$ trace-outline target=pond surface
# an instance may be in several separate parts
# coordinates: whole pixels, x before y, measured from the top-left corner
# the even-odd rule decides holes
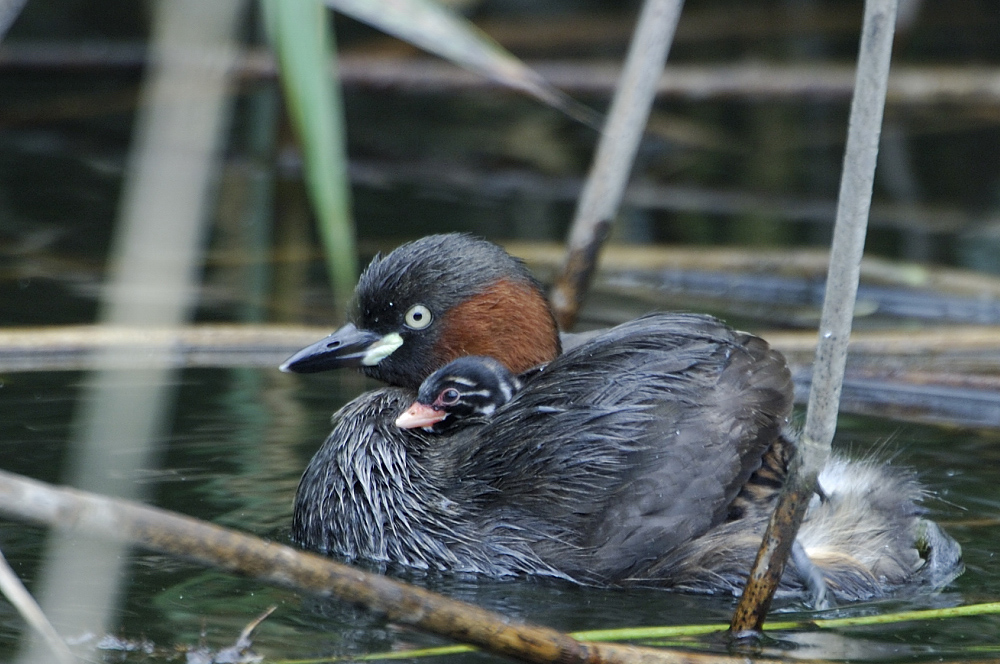
[[[97,320],[132,143],[149,19],[142,3],[30,3],[3,47],[62,41],[72,56],[80,43],[126,46],[136,59],[84,66],[70,58],[59,67],[0,62],[0,325],[14,327],[90,324]],[[366,83],[361,75],[344,91],[355,215],[364,261],[376,250],[431,232],[470,231],[495,239],[562,240],[597,136],[550,109],[498,89],[456,92]],[[797,249],[825,247],[829,237],[846,127],[847,96],[673,96],[660,98],[633,179],[648,188],[630,194],[613,238],[622,243]],[[292,500],[300,474],[327,432],[330,413],[373,384],[353,374],[292,376],[256,366],[150,372],[121,370],[117,378],[154,397],[160,413],[149,422],[151,449],[140,450],[121,440],[111,459],[142,456],[137,469],[112,478],[154,505],[287,543]],[[301,185],[301,162],[278,107],[279,90],[271,78],[249,74],[232,84],[233,120],[225,136],[199,255],[193,322],[338,324]],[[245,626],[271,606],[278,607],[254,632],[254,649],[269,661],[356,656],[444,643],[339,603],[326,602],[147,551],[130,551],[114,629],[97,658],[129,662],[182,660],[189,648],[230,646]],[[969,99],[889,104],[868,246],[870,255],[998,273],[999,255],[1000,128],[994,99]],[[852,605],[820,613],[780,600],[775,609],[793,619],[852,616],[1000,601],[1000,490],[1000,429],[933,425],[844,414],[837,434],[838,450],[915,468],[929,490],[928,509],[963,546],[967,572],[941,593]],[[671,61],[689,65],[749,63],[836,65],[853,61],[861,2],[743,2],[715,0],[686,7]],[[547,582],[496,582],[450,577],[407,577],[416,583],[508,615],[565,630],[728,622],[735,600],[647,590],[603,591]],[[87,435],[86,415],[96,399],[94,374],[80,371],[9,371],[0,367],[1,468],[52,483],[72,483],[75,453]],[[902,661],[992,657],[1000,646],[1000,616],[776,633],[773,654],[791,657]],[[637,4],[493,2],[472,11],[525,58],[603,63],[622,57]],[[725,276],[710,294],[689,268],[636,280],[645,288],[666,290],[687,310],[709,310],[746,329],[812,328],[820,279],[747,278],[742,296]],[[899,65],[996,68],[1000,19],[994,0],[966,0],[954,3],[909,3],[916,13],[895,46]],[[998,322],[997,295],[941,292],[936,300],[904,298],[897,312],[864,319],[866,328]],[[2,552],[30,589],[37,590],[48,533],[42,529],[0,520]],[[337,22],[346,49],[396,58],[399,48],[355,23]],[[612,291],[587,323],[606,324],[635,316],[663,295],[626,302]],[[0,661],[15,660],[25,627],[8,603],[0,601]],[[718,638],[698,637],[682,645],[725,653]],[[526,26],[551,25],[551,40],[523,37]],[[983,306],[964,318],[947,312],[969,302]],[[603,109],[608,96],[593,92],[583,100]],[[434,661],[483,661],[482,655],[459,655]],[[128,419],[123,413],[104,423],[114,432]]]
[[[156,505],[285,542],[292,498],[301,470],[326,432],[329,413],[353,394],[363,381],[332,376],[292,377],[270,369],[193,369],[179,372],[170,382],[175,406],[163,433],[155,438],[160,467],[143,469],[132,479],[146,486]],[[279,608],[255,632],[255,650],[270,660],[353,655],[442,644],[440,640],[412,632],[338,603],[320,601],[152,553],[132,552],[117,636],[126,641],[156,644],[154,661],[175,646],[229,646],[243,627],[272,604]],[[839,617],[994,601],[1000,598],[1000,571],[995,555],[995,533],[1000,507],[995,488],[998,433],[941,428],[845,416],[838,435],[838,447],[860,455],[872,453],[915,468],[934,495],[928,502],[933,514],[963,546],[968,571],[942,593],[841,607],[821,614],[794,603],[778,602],[778,610],[792,618]],[[569,631],[630,626],[726,622],[734,600],[647,590],[599,591],[546,582],[486,582],[463,578],[410,578],[450,596],[517,617]],[[7,469],[56,482],[74,430],[73,413],[84,393],[84,375],[78,372],[11,373],[4,377],[0,416]],[[995,645],[995,616],[794,634],[774,633],[789,656],[908,660],[915,656],[960,657],[972,644]],[[5,521],[0,529],[5,554],[30,587],[38,570],[45,533],[39,529]],[[22,630],[21,622],[5,604],[0,619],[0,659],[13,656]],[[724,648],[715,638],[701,637],[688,645],[723,652]],[[143,661],[150,656],[132,652],[124,661]]]

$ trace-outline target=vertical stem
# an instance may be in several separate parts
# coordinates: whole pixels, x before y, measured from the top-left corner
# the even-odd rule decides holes
[[[625,65],[598,148],[573,221],[566,261],[550,297],[562,329],[569,329],[575,320],[582,298],[591,279],[598,252],[621,202],[640,140],[643,134],[683,4],[683,0],[645,0]]]
[[[162,0],[155,4],[150,67],[145,78],[111,251],[99,316],[102,324],[173,328],[188,321],[193,310],[219,164],[230,121],[232,67],[237,55],[236,33],[246,5],[245,0]],[[176,386],[170,351],[95,350],[94,363],[100,368],[89,375],[79,399],[65,482],[79,488],[132,499],[143,498],[146,486],[136,481],[136,470],[157,467],[159,433],[168,414]],[[108,631],[116,614],[118,595],[130,557],[122,544],[55,533],[51,538],[37,591],[41,604],[56,627],[68,635]],[[19,658],[23,662],[51,661],[50,652],[35,641],[27,641]],[[147,368],[135,368],[140,358]]]
[[[888,79],[896,12],[898,0],[865,0],[865,14],[843,171],[817,350],[802,445],[816,454],[817,467],[825,463],[836,428],[837,416],[868,221]]]
[[[734,634],[760,630],[818,477],[828,458],[835,430],[871,199],[885,99],[898,0],[866,0],[858,63],[826,289],[805,426],[799,446],[799,455],[770,522],[745,590],[734,614],[730,630]]]

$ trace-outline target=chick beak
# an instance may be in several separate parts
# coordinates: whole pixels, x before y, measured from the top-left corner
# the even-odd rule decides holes
[[[439,411],[428,405],[423,404],[419,402],[414,402],[407,410],[398,417],[395,423],[397,427],[405,429],[420,428],[428,428],[441,421],[447,417],[448,413],[444,411]]]
[[[299,351],[286,360],[280,367],[282,372],[311,373],[340,368],[355,368],[375,365],[402,345],[403,341],[398,333],[391,333],[383,336],[367,330],[359,330],[353,323],[348,323],[329,336]]]

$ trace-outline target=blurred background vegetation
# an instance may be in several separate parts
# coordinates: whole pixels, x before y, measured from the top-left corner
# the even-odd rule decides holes
[[[757,247],[824,247],[830,238],[862,4],[853,0],[786,0],[747,2],[700,0],[685,6],[660,94],[613,239],[625,243]],[[554,109],[423,53],[369,26],[339,15],[333,20],[340,57],[352,213],[363,255],[430,232],[464,230],[499,239],[562,240],[598,135]],[[118,0],[104,2],[28,2],[0,48],[0,254],[4,259],[0,324],[17,325],[94,321],[132,136],[154,4]],[[903,0],[868,245],[870,255],[995,271],[1000,158],[997,105],[1000,11],[988,0],[941,3]],[[235,30],[238,46],[230,87],[231,121],[220,124],[222,157],[213,173],[198,319],[333,322],[318,235],[303,183],[303,154],[281,100],[259,6],[242,5]],[[595,109],[605,110],[635,20],[637,2],[463,2],[459,10],[553,83]]]

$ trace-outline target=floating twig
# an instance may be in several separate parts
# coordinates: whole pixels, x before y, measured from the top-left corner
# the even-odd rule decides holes
[[[488,652],[542,664],[682,664],[719,662],[742,663],[746,658],[730,658],[603,643],[583,643],[553,629],[521,623],[470,604],[449,599],[420,588],[344,565],[329,559],[161,509],[71,489],[58,488],[5,471],[0,471],[0,512],[14,518],[47,525],[60,530],[124,542],[183,557],[232,572],[248,575],[267,583],[350,602],[386,616],[390,620],[478,647]]]
[[[38,604],[19,579],[0,551],[0,591],[24,619],[42,638],[59,662],[66,664],[72,664],[77,661],[65,642],[52,625]]]

